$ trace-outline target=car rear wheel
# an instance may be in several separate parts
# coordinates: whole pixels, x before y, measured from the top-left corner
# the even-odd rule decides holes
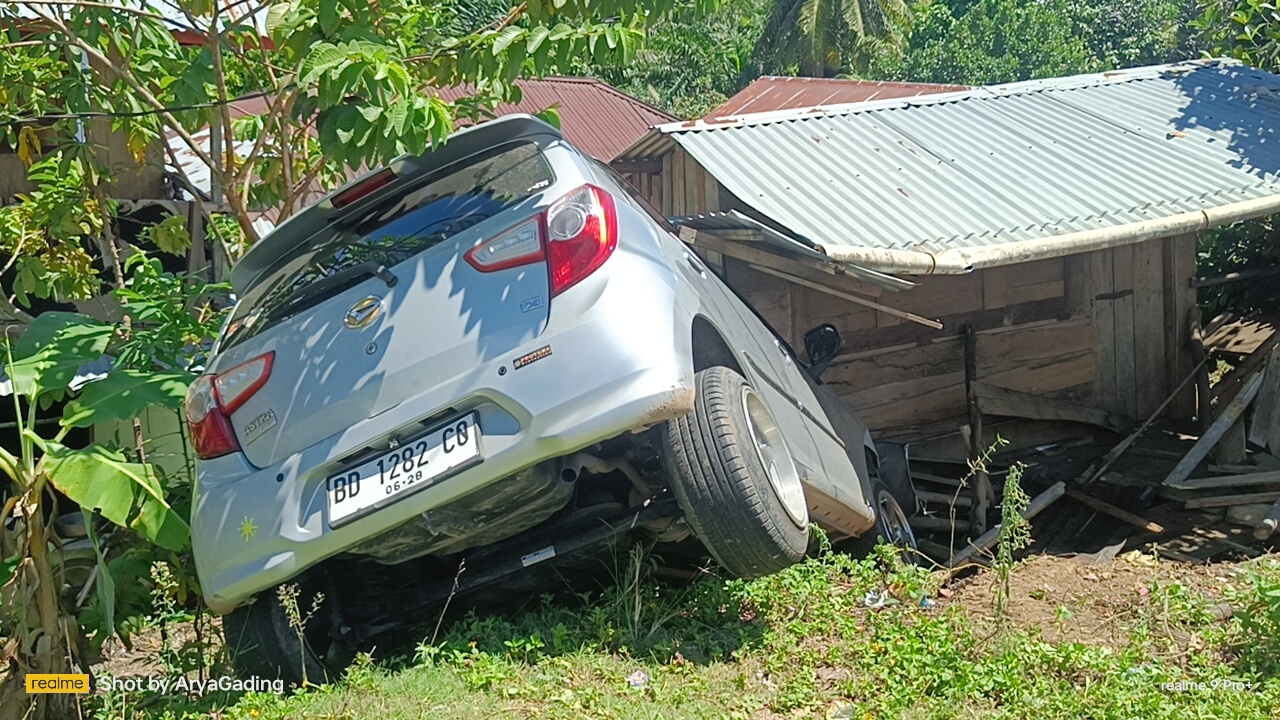
[[[329,625],[325,598],[315,603],[316,593],[301,589],[288,609],[276,590],[265,591],[251,604],[237,609],[223,617],[223,630],[232,665],[239,676],[282,680],[287,685],[320,684],[336,678],[346,663],[336,657],[336,644],[329,640]],[[289,619],[296,610],[298,620],[306,620],[301,635]]]
[[[878,542],[883,541],[903,551],[902,558],[910,563],[916,559],[917,544],[908,516],[894,493],[885,481],[878,477],[873,477],[871,502],[876,516],[876,525],[859,539],[857,549],[863,554],[869,554]]]
[[[760,577],[792,565],[803,557],[808,543],[808,509],[798,471],[778,427],[759,394],[737,373],[722,366],[700,371],[695,378],[696,396],[694,412],[665,424],[663,456],[677,500],[696,536],[728,571],[742,578]]]

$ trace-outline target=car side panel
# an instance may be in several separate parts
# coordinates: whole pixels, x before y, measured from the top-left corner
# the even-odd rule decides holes
[[[831,502],[844,506],[831,511],[841,516],[840,528],[854,534],[874,523],[874,513],[867,501],[863,477],[851,458],[861,456],[863,437],[859,432],[849,439],[842,438],[815,394],[799,363],[771,329],[709,268],[679,239],[654,224],[655,235],[676,274],[697,290],[697,314],[706,318],[722,335],[735,354],[748,380],[762,395],[782,430],[806,483]],[[846,452],[846,445],[856,446],[857,454]]]

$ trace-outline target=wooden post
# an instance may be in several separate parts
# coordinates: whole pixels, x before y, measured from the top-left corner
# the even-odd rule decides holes
[[[1221,414],[1165,479],[1164,484],[1176,483],[1186,479],[1200,462],[1236,422],[1256,395],[1263,379],[1260,372],[1249,380],[1244,389],[1223,410]]]
[[[976,500],[970,513],[972,526],[976,532],[981,533],[987,528],[986,517],[989,510],[995,503],[995,493],[987,471],[980,461],[985,451],[982,414],[974,388],[977,378],[976,332],[971,324],[966,324],[963,329],[964,333],[964,353],[965,387],[969,419],[968,432],[964,434],[968,449],[970,465],[974,470],[976,490]]]
[[[1211,401],[1209,371],[1201,326],[1201,314],[1199,308],[1192,308],[1189,317],[1189,344],[1193,361],[1197,363],[1198,370],[1196,392],[1197,404],[1196,415],[1202,431],[1207,431],[1212,422]]]

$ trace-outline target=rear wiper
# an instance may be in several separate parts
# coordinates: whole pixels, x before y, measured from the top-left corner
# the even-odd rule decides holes
[[[375,260],[370,260],[343,270],[314,282],[292,296],[282,305],[268,313],[270,319],[278,319],[290,315],[295,308],[302,309],[327,296],[338,292],[354,280],[371,276],[382,280],[389,289],[398,283],[398,278],[384,265]]]

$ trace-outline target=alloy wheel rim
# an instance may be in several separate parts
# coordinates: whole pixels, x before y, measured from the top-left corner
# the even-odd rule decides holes
[[[901,549],[912,549],[916,546],[913,532],[907,519],[900,505],[888,490],[882,489],[877,494],[877,519],[880,524],[880,530],[887,542]]]
[[[771,487],[787,515],[798,528],[806,529],[808,525],[807,505],[802,484],[793,459],[782,438],[780,429],[755,391],[748,387],[743,389],[743,402],[745,418],[757,457],[765,471]]]

